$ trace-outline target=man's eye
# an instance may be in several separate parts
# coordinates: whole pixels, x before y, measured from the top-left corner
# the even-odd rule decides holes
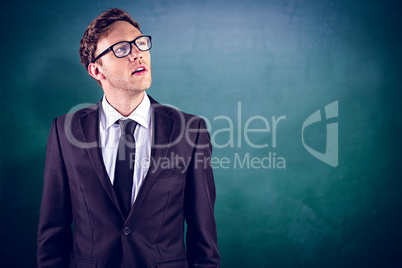
[[[129,48],[129,46],[125,45],[121,45],[123,46],[116,47],[114,50],[114,52],[118,54],[122,54],[127,53],[127,52]]]

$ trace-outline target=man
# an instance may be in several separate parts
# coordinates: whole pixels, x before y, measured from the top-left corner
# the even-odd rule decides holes
[[[219,267],[220,259],[217,243],[216,226],[214,218],[215,186],[210,164],[211,146],[205,123],[202,119],[159,104],[144,92],[151,86],[151,66],[150,59],[151,37],[143,35],[138,24],[123,10],[112,9],[103,13],[88,26],[81,41],[80,54],[81,60],[88,72],[104,90],[104,96],[99,103],[71,114],[56,118],[52,125],[48,142],[38,236],[38,267],[95,267],[100,268],[131,267]],[[184,241],[184,221],[187,225],[186,247]]]

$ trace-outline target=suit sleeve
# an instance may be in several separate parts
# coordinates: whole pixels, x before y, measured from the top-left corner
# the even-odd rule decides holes
[[[198,131],[194,147],[193,157],[188,171],[186,180],[185,205],[185,217],[187,225],[186,245],[187,247],[187,257],[190,267],[220,267],[220,258],[217,241],[217,232],[214,214],[215,195],[216,197],[214,178],[212,168],[210,164],[212,149],[208,132],[206,128],[205,121],[201,119],[199,121]]]
[[[38,232],[38,239],[37,262],[39,268],[50,267],[68,267],[72,248],[72,231],[71,227],[72,217],[72,213],[69,188],[66,169],[62,155],[60,139],[58,127],[56,118],[52,125],[47,145],[46,159],[45,166],[43,191],[40,212]]]

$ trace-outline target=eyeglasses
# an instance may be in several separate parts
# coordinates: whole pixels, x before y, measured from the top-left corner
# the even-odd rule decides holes
[[[101,57],[107,53],[107,52],[112,51],[117,58],[122,58],[128,56],[131,52],[132,44],[133,44],[141,51],[147,51],[151,49],[152,45],[151,40],[151,36],[141,36],[139,37],[138,37],[132,41],[122,41],[115,44],[111,46],[104,51],[95,58],[92,62],[93,63],[94,63]]]

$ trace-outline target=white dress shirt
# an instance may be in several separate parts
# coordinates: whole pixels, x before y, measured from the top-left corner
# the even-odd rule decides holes
[[[107,173],[113,185],[118,145],[121,132],[119,124],[115,124],[117,120],[124,119],[132,119],[138,123],[134,132],[135,143],[136,145],[135,165],[133,175],[133,184],[131,200],[131,204],[133,204],[137,196],[142,183],[148,171],[150,162],[152,134],[151,109],[152,109],[149,98],[144,91],[144,98],[137,108],[127,117],[122,116],[119,112],[108,103],[105,96],[103,96],[100,112],[100,118],[99,133],[101,149],[104,163]]]

